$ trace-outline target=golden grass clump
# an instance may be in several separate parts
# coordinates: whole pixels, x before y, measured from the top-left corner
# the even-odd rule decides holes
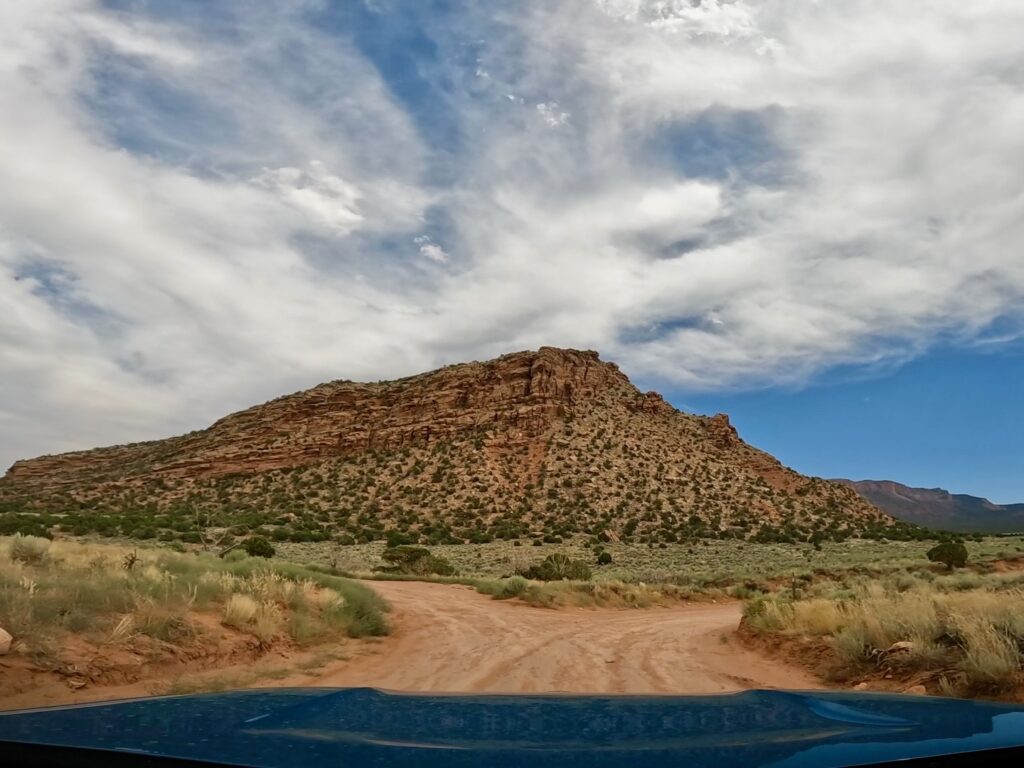
[[[793,604],[792,624],[810,635],[832,635],[846,622],[844,612],[839,604],[823,599],[814,599],[806,601],[798,602]]]
[[[989,620],[981,616],[961,616],[953,617],[953,623],[963,644],[963,656],[958,665],[963,677],[963,683],[968,690],[989,691],[1010,688],[1017,680],[1022,661],[1017,638],[1012,639],[999,629]]]
[[[284,622],[284,617],[281,608],[275,603],[267,601],[259,604],[253,618],[252,632],[264,647],[271,645],[274,639],[281,633]]]
[[[317,589],[311,597],[310,601],[322,611],[330,611],[340,609],[344,603],[343,597],[335,591],[328,589]]]
[[[884,581],[858,582],[835,590],[837,596],[797,600],[781,595],[749,601],[745,611],[746,622],[753,630],[764,633],[780,632],[830,639],[838,666],[836,673],[856,673],[877,664],[888,672],[896,670],[958,670],[956,677],[944,677],[946,688],[964,693],[996,692],[1021,685],[1024,666],[1024,591],[1017,586],[1019,582],[1000,573],[980,577],[983,587],[963,590],[959,581],[951,579]]]
[[[29,565],[41,565],[45,560],[53,543],[49,539],[41,537],[17,534],[10,540],[9,549],[9,555],[12,560]]]
[[[257,601],[248,594],[232,594],[225,604],[223,614],[223,624],[237,628],[243,628],[250,624],[256,615],[259,605]]]

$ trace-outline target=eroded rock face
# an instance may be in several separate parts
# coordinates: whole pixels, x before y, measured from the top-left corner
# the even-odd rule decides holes
[[[727,414],[719,413],[710,418],[707,423],[707,430],[709,437],[713,443],[721,448],[727,449],[736,445],[740,442],[737,430],[732,426]]]
[[[48,456],[14,463],[7,476],[12,482],[25,485],[69,485],[96,473],[144,474],[168,477],[208,477],[299,466],[329,458],[371,450],[391,451],[410,446],[425,446],[482,429],[499,428],[509,440],[528,439],[542,434],[555,420],[570,415],[582,404],[598,399],[602,395],[636,391],[616,366],[601,362],[596,352],[542,348],[537,352],[511,354],[490,362],[458,365],[402,380],[377,384],[332,382],[224,417],[206,430],[169,440]]]
[[[738,528],[752,532],[761,522],[788,523],[809,533],[824,514],[836,529],[867,524],[892,522],[846,487],[804,477],[743,442],[724,414],[709,417],[680,413],[655,392],[641,393],[614,364],[599,360],[597,352],[543,348],[491,360],[455,365],[405,379],[374,384],[334,381],[230,415],[204,430],[164,440],[18,461],[0,482],[0,501],[14,499],[27,510],[49,511],[55,502],[71,508],[129,512],[143,505],[162,513],[174,506],[252,511],[268,517],[313,515],[325,525],[369,526],[371,519],[418,528],[437,521],[447,529],[481,533],[498,522],[508,530],[606,531],[614,539],[621,530],[655,538],[704,535]]]

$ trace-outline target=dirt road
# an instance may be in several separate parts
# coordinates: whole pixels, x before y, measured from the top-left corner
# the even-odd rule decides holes
[[[374,651],[315,681],[316,686],[372,686],[396,690],[448,692],[608,692],[705,693],[757,688],[810,689],[820,687],[806,672],[772,661],[739,646],[730,638],[740,619],[740,604],[698,604],[667,608],[620,610],[553,610],[529,607],[512,601],[495,601],[463,586],[408,582],[375,582],[370,585],[391,603],[394,634],[374,647]]]

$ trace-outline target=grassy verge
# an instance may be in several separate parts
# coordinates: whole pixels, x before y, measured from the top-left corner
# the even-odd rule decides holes
[[[900,573],[879,579],[862,577],[811,584],[805,589],[755,597],[745,607],[745,626],[761,636],[797,638],[820,645],[828,654],[831,676],[838,680],[912,680],[924,685],[929,692],[951,695],[1006,695],[1021,691],[1024,677],[1024,572],[982,574],[967,572],[942,575],[927,571],[916,573]]]
[[[303,647],[335,636],[385,635],[388,631],[384,601],[365,585],[295,564],[244,557],[240,552],[223,561],[212,555],[179,553],[155,549],[130,549],[116,546],[14,537],[0,539],[0,625],[13,635],[15,652],[44,654],[60,647],[69,634],[96,646],[124,645],[141,636],[170,645],[195,644],[205,625],[195,619],[200,614],[215,617],[213,623],[255,638],[263,649],[280,642]]]

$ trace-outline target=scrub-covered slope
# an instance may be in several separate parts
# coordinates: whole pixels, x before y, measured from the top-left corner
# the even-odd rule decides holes
[[[199,528],[217,524],[233,527],[235,536],[260,528],[273,538],[299,540],[371,540],[393,530],[392,538],[434,542],[526,536],[551,539],[582,533],[617,540],[672,541],[708,536],[806,540],[854,535],[904,535],[907,530],[844,485],[800,475],[740,439],[724,414],[710,417],[681,413],[655,393],[640,393],[614,363],[601,361],[595,352],[544,348],[483,362],[460,364],[401,380],[371,384],[335,381],[227,416],[204,430],[164,440],[17,461],[0,483],[0,509],[6,529],[34,524],[82,533],[92,531],[196,540]]]

